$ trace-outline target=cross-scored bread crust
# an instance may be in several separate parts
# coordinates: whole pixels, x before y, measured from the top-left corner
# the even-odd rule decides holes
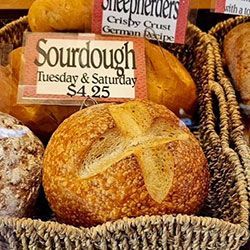
[[[206,160],[197,140],[177,117],[165,107],[145,101],[134,101],[122,105],[104,104],[94,106],[76,113],[66,120],[53,135],[45,153],[43,182],[46,194],[52,208],[60,221],[77,225],[89,226],[125,217],[133,217],[143,215],[150,215],[172,213],[194,213],[199,210],[207,194],[209,176]],[[129,120],[122,116],[124,125],[119,123],[119,116],[114,115],[116,107],[125,109],[123,114],[128,111]],[[133,121],[139,128],[137,133],[133,135]],[[138,122],[143,119],[143,113],[150,124]],[[135,113],[139,110],[143,112],[142,116],[138,114],[133,115],[133,108]],[[117,154],[117,149],[122,144],[126,145]],[[125,123],[130,120],[131,128]],[[94,165],[97,161],[105,164]],[[137,138],[148,137],[147,140]],[[102,159],[106,156],[106,160]]]

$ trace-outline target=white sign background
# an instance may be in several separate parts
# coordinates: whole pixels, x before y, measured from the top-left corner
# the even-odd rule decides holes
[[[250,0],[226,0],[225,14],[243,15],[250,16]]]
[[[135,98],[135,89],[130,85],[125,85],[95,84],[91,83],[93,82],[92,76],[95,72],[100,76],[117,77],[117,70],[113,69],[105,69],[103,66],[98,69],[92,68],[86,68],[84,69],[80,67],[72,68],[69,67],[65,68],[60,67],[60,65],[56,67],[49,67],[46,63],[45,65],[38,67],[38,71],[42,71],[47,74],[52,75],[57,74],[62,76],[66,71],[67,75],[75,75],[79,76],[75,86],[77,90],[81,88],[84,85],[86,86],[85,90],[86,94],[92,96],[91,88],[94,86],[109,86],[110,98]],[[45,82],[39,81],[37,80],[37,94],[41,94],[48,95],[46,94],[57,95],[67,95],[69,83],[61,82]],[[61,39],[48,39],[47,43],[41,46],[45,51],[52,47],[61,48],[63,47],[65,49],[74,47],[77,48],[81,48],[86,47],[86,40],[72,40],[69,46],[69,41]],[[98,48],[110,50],[120,49],[126,41],[112,41],[104,40],[106,41],[91,40],[91,48],[97,47]],[[82,84],[81,80],[83,73],[87,73],[89,77],[89,84]],[[132,78],[134,77],[134,69],[125,69],[125,76]],[[128,42],[128,50],[133,49],[133,42]],[[131,59],[130,65],[132,65],[132,61]]]

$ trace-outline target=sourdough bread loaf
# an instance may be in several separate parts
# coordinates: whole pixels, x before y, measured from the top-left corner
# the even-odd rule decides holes
[[[47,198],[59,221],[76,225],[90,226],[125,217],[134,217],[142,215],[162,215],[168,213],[180,213],[189,214],[196,213],[201,207],[208,191],[209,176],[206,159],[197,140],[179,119],[165,107],[148,101],[132,101],[124,104],[101,104],[79,111],[63,122],[52,136],[45,153],[43,183]]]
[[[180,110],[184,110],[186,114],[193,115],[195,111],[197,100],[196,86],[190,74],[176,57],[165,49],[146,41],[146,68],[147,80],[148,96],[149,100],[159,104],[165,105],[169,109],[179,116],[180,114]]]

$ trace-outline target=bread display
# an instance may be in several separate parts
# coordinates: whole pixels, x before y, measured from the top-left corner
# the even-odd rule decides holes
[[[198,141],[178,118],[164,106],[145,101],[136,100],[121,104],[99,104],[83,110],[76,113],[62,123],[53,135],[45,151],[43,183],[47,199],[59,221],[71,224],[89,226],[125,217],[134,217],[142,215],[151,215],[171,213],[183,213],[190,214],[198,212],[208,192],[209,175],[206,160]]]
[[[148,97],[151,100],[159,104],[163,104],[178,115],[179,115],[181,108],[190,116],[194,113],[197,97],[196,90],[196,86],[189,73],[176,57],[163,48],[148,42],[146,42],[146,63],[147,75]],[[39,32],[77,30],[77,31],[90,30],[91,26],[92,10],[93,1],[89,0],[88,1],[80,0],[71,1],[61,0],[50,1],[40,0],[36,0],[32,5],[29,11],[29,24],[32,31]],[[68,12],[68,8],[72,13]]]
[[[23,126],[17,119],[6,114],[0,112],[0,177],[1,175],[0,184],[0,216],[10,216],[21,217],[30,215],[32,212],[32,208],[38,195],[38,191],[41,185],[42,173],[42,159],[44,150],[42,144],[27,127]]]
[[[176,57],[165,49],[145,40],[146,74],[146,81],[149,101],[135,100],[120,104],[100,104],[78,111],[80,107],[53,106],[39,105],[25,105],[17,104],[18,85],[23,68],[24,56],[24,48],[20,47],[12,51],[9,56],[9,66],[0,68],[0,88],[4,93],[0,106],[0,111],[13,115],[27,126],[39,137],[48,139],[54,133],[48,144],[43,161],[43,185],[47,199],[58,221],[79,226],[92,226],[126,217],[135,217],[143,215],[161,215],[171,213],[194,214],[200,210],[207,195],[209,183],[209,174],[206,159],[197,139],[172,112],[179,116],[182,109],[186,115],[194,115],[197,99],[196,86],[190,74]],[[29,11],[28,19],[30,28],[34,32],[76,32],[89,31],[91,26],[93,1],[36,0]],[[42,173],[38,171],[32,178],[27,177],[27,181],[37,181],[36,176]],[[15,216],[27,216],[26,211]]]
[[[224,53],[227,65],[234,81],[235,87],[239,91],[243,104],[250,105],[250,23],[249,22],[238,25],[234,28],[225,36],[224,45]]]
[[[15,21],[3,20],[4,27],[0,31],[0,56],[4,64],[0,69],[0,234],[0,249],[108,249],[178,250],[191,249],[241,249],[249,238],[249,153],[247,144],[250,140],[250,106],[246,100],[240,97],[247,84],[248,64],[248,39],[242,29],[242,39],[232,44],[227,40],[227,59],[223,49],[225,35],[240,23],[250,21],[250,17],[234,17],[220,23],[207,32],[208,24],[200,19],[209,17],[209,10],[196,17],[194,5],[190,1],[158,0],[107,0],[38,0],[16,1],[16,8],[25,7],[24,11],[8,10],[7,16]],[[236,50],[240,59],[231,60],[237,69],[226,67]],[[221,19],[227,19],[228,15],[221,14],[214,23]],[[242,74],[233,81],[231,74]],[[29,15],[17,19],[22,12]],[[11,0],[6,5],[13,6]]]
[[[53,106],[31,105],[21,105],[17,104],[17,99],[18,81],[15,76],[19,75],[17,71],[13,74],[9,67],[0,67],[0,88],[1,94],[0,111],[10,114],[20,120],[33,131],[36,135],[45,140],[47,140],[56,129],[63,120],[79,109],[79,107],[69,107]],[[18,67],[15,68],[18,69]]]

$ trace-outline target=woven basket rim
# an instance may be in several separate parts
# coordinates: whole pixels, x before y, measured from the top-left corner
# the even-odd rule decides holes
[[[120,230],[124,230],[126,226],[133,227],[145,225],[150,224],[157,224],[161,222],[165,223],[169,222],[179,224],[189,223],[193,226],[201,226],[207,229],[207,230],[217,228],[223,229],[225,231],[232,231],[237,232],[246,237],[249,237],[249,233],[248,229],[244,228],[239,224],[234,224],[230,222],[215,218],[190,215],[185,215],[179,214],[175,215],[167,214],[165,215],[157,215],[149,216],[149,215],[132,218],[125,218],[114,221],[110,221],[96,226],[88,227],[78,227],[71,225],[66,224],[53,221],[42,221],[39,219],[24,218],[6,217],[0,217],[0,228],[2,225],[7,226],[15,226],[15,228],[34,228],[40,231],[43,229],[49,232],[60,232],[65,231],[74,237],[78,237],[83,233],[92,235],[101,234],[107,231],[111,233]]]
[[[217,71],[221,73],[219,75],[218,73],[219,81],[223,86],[223,82],[230,83],[233,87],[233,81],[232,77],[229,73],[224,70],[223,55],[223,51],[222,44],[224,40],[224,35],[226,34],[220,34],[224,29],[227,33],[235,27],[241,24],[246,22],[250,22],[250,16],[236,16],[219,23],[214,27],[210,29],[208,33],[210,37],[212,43],[214,47],[214,52],[217,59],[218,66]],[[233,100],[235,106],[236,104],[238,108],[234,110],[234,114],[240,121],[240,128],[238,129],[243,129],[242,118],[241,114],[240,113],[240,107],[244,106],[248,109],[250,106],[248,105],[242,105],[237,101],[235,96],[235,100]],[[236,138],[240,141],[242,142],[239,142],[240,147],[246,147],[240,150],[247,152],[248,150],[248,155],[246,154],[245,153],[246,159],[244,159],[249,161],[248,166],[249,169],[250,165],[250,147],[248,147],[247,142],[243,139],[243,135],[242,138]],[[250,177],[250,173],[248,177],[249,179]],[[232,95],[231,97],[230,95],[231,99],[232,101]],[[235,92],[234,95],[236,95]]]
[[[24,17],[20,17],[20,18],[9,23],[4,26],[0,29],[0,34],[4,32],[10,28],[22,22],[28,22],[28,16],[22,16]]]
[[[208,31],[208,34],[214,36],[215,36],[218,31],[223,29],[227,26],[233,23],[238,22],[244,21],[246,20],[250,20],[250,16],[235,16],[237,17],[232,17],[224,21],[218,23]]]

